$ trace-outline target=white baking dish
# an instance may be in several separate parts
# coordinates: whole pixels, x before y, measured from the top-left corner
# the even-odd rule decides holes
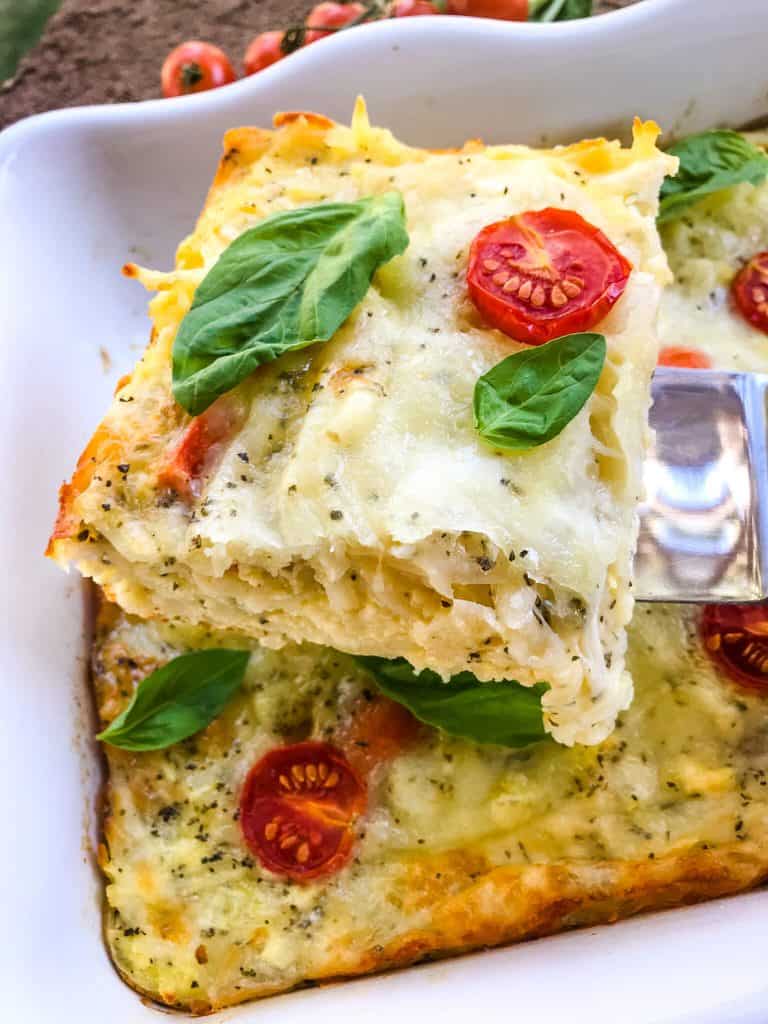
[[[100,884],[92,863],[99,761],[88,737],[83,604],[78,579],[65,577],[42,559],[59,484],[107,404],[110,387],[141,351],[147,331],[144,294],[118,274],[128,257],[160,267],[169,266],[175,244],[193,222],[216,162],[221,132],[235,123],[268,123],[275,109],[308,109],[347,119],[356,92],[365,92],[373,118],[414,143],[445,146],[478,134],[490,141],[566,140],[601,131],[625,133],[633,113],[654,117],[676,134],[724,122],[737,124],[768,112],[764,0],[686,0],[648,0],[639,6],[590,21],[543,27],[447,18],[419,19],[373,25],[339,35],[244,83],[187,100],[65,111],[30,119],[0,136],[0,356],[4,393],[0,408],[0,549],[4,574],[0,659],[4,688],[0,749],[5,792],[0,847],[0,985],[4,1019],[15,1024],[138,1024],[159,1019],[114,975],[100,938]],[[217,1020],[274,1022],[386,1020],[501,1020],[663,1022],[719,1024],[768,1021],[768,974],[764,965],[768,894],[760,893],[385,976],[277,998],[218,1015]]]

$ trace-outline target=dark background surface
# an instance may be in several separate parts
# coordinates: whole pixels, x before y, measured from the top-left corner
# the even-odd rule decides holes
[[[158,96],[160,67],[169,49],[188,38],[201,38],[217,44],[227,52],[240,74],[242,56],[249,40],[260,31],[301,22],[314,0],[65,0],[49,23],[41,41],[22,61],[15,79],[0,91],[0,128],[29,114],[65,106],[146,99]],[[601,0],[595,5],[600,11],[624,6],[634,0]]]

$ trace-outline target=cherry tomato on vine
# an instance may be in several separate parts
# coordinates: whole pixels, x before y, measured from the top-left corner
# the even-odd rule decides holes
[[[279,875],[300,882],[331,875],[345,865],[352,853],[355,823],[366,807],[366,787],[341,750],[325,742],[307,741],[272,749],[252,767],[245,781],[240,800],[240,823],[247,846],[265,867]]]
[[[624,292],[632,266],[600,230],[573,211],[546,207],[540,211],[525,212],[487,226],[480,231],[471,244],[467,275],[468,290],[473,303],[491,326],[521,342],[540,344],[569,333],[588,331],[600,322]]]
[[[162,93],[166,97],[175,97],[210,90],[235,81],[236,75],[228,58],[222,50],[209,43],[194,40],[183,43],[170,52],[163,63],[161,74]]]
[[[390,12],[392,17],[398,18],[403,17],[430,15],[437,15],[441,12],[428,0],[395,0]]]
[[[491,18],[500,20],[527,21],[529,13],[529,0],[448,0],[447,7],[447,13],[484,18]]]
[[[285,32],[276,30],[262,32],[252,40],[246,51],[244,59],[244,67],[246,75],[251,75],[277,62],[287,55],[282,48]]]
[[[310,44],[320,39],[327,38],[357,19],[367,11],[361,2],[340,3],[325,0],[313,8],[304,20],[307,29],[304,40],[304,45]]]

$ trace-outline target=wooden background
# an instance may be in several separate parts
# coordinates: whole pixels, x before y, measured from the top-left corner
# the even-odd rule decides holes
[[[284,27],[301,21],[314,0],[64,0],[61,8],[51,20],[41,41],[23,60],[14,81],[0,92],[0,128],[26,115],[64,106],[145,99],[159,96],[159,72],[164,57],[171,48],[188,37],[206,39],[224,48],[240,71],[240,60],[249,40],[264,29]],[[597,9],[606,10],[623,6],[635,0],[597,0]]]

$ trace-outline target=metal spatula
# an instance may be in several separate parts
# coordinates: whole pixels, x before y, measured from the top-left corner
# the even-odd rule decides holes
[[[654,376],[651,421],[655,436],[645,464],[646,499],[641,510],[641,526],[635,570],[635,596],[642,601],[708,602],[755,601],[768,596],[768,471],[766,402],[768,395],[768,375],[659,368]]]

